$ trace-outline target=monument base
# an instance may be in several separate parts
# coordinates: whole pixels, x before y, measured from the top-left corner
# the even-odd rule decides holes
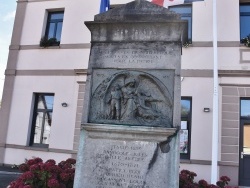
[[[79,167],[77,170],[74,187],[83,188],[83,184],[85,188],[115,188],[119,187],[124,188],[160,188],[175,187],[178,183],[176,178],[176,165],[179,161],[179,156],[173,156],[177,154],[176,149],[177,129],[175,128],[143,127],[116,125],[84,124],[82,127],[82,133],[81,142],[83,142],[81,150],[78,155],[77,167]]]

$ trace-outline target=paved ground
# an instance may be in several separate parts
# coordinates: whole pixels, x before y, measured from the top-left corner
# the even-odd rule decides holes
[[[13,169],[9,168],[11,167],[6,167],[0,166],[0,188],[6,188],[9,184],[11,182],[18,178],[18,176],[21,174],[17,171],[19,170]]]

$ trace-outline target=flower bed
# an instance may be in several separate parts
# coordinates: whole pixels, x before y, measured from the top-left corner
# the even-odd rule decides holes
[[[60,163],[56,164],[55,160],[51,159],[45,162],[40,158],[34,158],[27,161],[19,166],[19,170],[24,173],[15,181],[11,182],[8,188],[73,188],[74,179],[75,171],[75,166],[76,160],[71,158],[70,158],[65,161],[61,161]],[[228,182],[231,180],[226,176],[222,176],[219,181],[217,181],[216,185],[210,184],[206,182],[208,181],[203,180],[199,180],[198,183],[194,181],[194,177],[198,176],[197,174],[188,170],[182,170],[179,174],[179,188],[238,188],[234,187],[228,186]]]
[[[216,185],[210,184],[207,181],[203,180],[204,179],[198,181],[198,183],[194,181],[194,177],[198,176],[197,175],[197,174],[188,170],[182,170],[179,174],[179,188],[239,188],[237,187],[228,186],[228,184],[230,180],[230,178],[226,176],[222,176],[219,181],[217,181]]]
[[[56,165],[56,164],[55,160],[51,159],[45,162],[40,158],[35,158],[33,159],[27,160],[27,161],[19,166],[19,170],[23,172],[23,174],[15,181],[11,182],[9,188],[73,188],[73,184],[75,171],[75,166],[76,160],[71,158],[67,159],[66,161],[62,161]]]

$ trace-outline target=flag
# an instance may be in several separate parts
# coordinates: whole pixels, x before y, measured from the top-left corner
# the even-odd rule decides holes
[[[100,9],[100,13],[106,12],[106,11],[110,9],[110,1],[108,0],[101,0]]]
[[[162,6],[166,7],[171,6],[182,4],[195,2],[196,1],[205,1],[203,0],[152,0],[152,3]]]

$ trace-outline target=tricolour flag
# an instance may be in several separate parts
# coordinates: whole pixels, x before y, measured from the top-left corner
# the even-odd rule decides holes
[[[108,0],[101,0],[100,9],[100,13],[106,12],[106,11],[110,9],[110,1]]]
[[[171,6],[182,4],[195,2],[196,1],[205,1],[203,0],[152,0],[152,3],[162,6],[166,7]]]

